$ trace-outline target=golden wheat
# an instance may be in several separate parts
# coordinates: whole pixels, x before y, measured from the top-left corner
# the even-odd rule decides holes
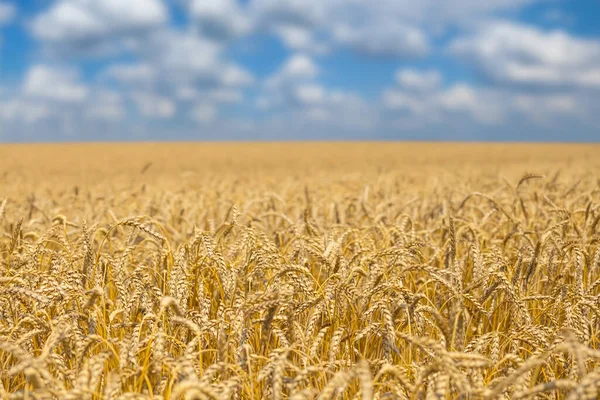
[[[544,145],[326,144],[245,144],[4,146],[0,150],[2,185],[0,197],[0,399],[362,399],[595,399],[600,397],[600,167],[598,146]]]

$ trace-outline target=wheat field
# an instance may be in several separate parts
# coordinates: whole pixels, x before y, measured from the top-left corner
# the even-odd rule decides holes
[[[0,399],[573,399],[600,399],[600,145],[364,143],[212,143],[1,145],[0,155]]]

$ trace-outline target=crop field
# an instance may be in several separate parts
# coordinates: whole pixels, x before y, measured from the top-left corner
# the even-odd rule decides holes
[[[600,398],[600,145],[498,144],[348,143],[233,144],[215,143],[149,144],[0,145],[0,399],[590,399]]]

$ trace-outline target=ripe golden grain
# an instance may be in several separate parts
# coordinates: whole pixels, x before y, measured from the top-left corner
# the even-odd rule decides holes
[[[0,399],[382,399],[519,398],[594,399],[600,396],[600,168],[600,146],[548,145],[371,144],[162,144],[3,146],[0,150],[2,184],[0,210]]]

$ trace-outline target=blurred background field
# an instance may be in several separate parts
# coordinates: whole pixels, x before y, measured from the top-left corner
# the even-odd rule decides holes
[[[169,183],[175,185],[198,184],[185,179],[193,176],[203,179],[208,179],[234,175],[259,178],[274,177],[306,182],[328,178],[334,180],[343,176],[356,176],[365,181],[377,174],[393,175],[399,179],[420,176],[425,181],[450,176],[470,177],[483,173],[515,179],[525,171],[549,174],[561,171],[562,175],[583,169],[594,170],[600,163],[597,156],[600,149],[599,144],[518,143],[326,142],[285,142],[167,143],[5,144],[0,147],[0,171],[6,185],[19,185],[25,191],[45,188],[50,183],[97,185],[101,183],[116,185],[124,182]]]

